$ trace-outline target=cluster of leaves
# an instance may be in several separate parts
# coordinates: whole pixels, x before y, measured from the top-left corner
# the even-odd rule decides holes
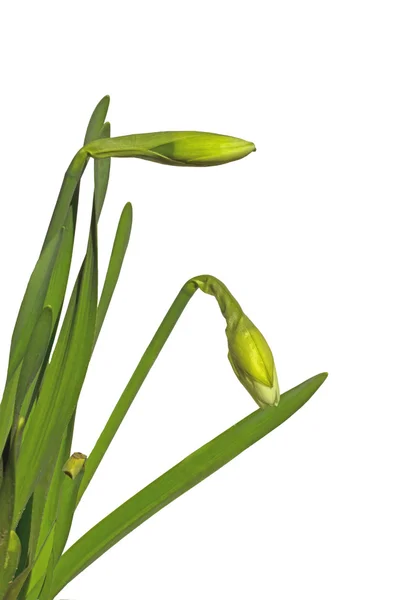
[[[12,338],[5,389],[0,406],[0,600],[51,600],[64,586],[122,538],[159,510],[225,464],[287,419],[307,401],[324,381],[326,374],[320,374],[282,395],[279,406],[257,410],[185,459],[146,487],[106,517],[64,552],[75,510],[147,374],[194,291],[189,285],[182,288],[134,372],[88,459],[82,455],[70,455],[76,408],[89,363],[117,282],[129,240],[132,222],[132,207],[127,203],[121,214],[102,292],[98,295],[98,269],[97,226],[105,198],[110,170],[110,155],[107,150],[116,138],[110,138],[110,124],[105,122],[109,100],[107,96],[96,106],[88,126],[83,146],[94,151],[78,152],[66,173],[41,252],[28,284],[17,318]],[[62,325],[60,318],[66,292],[73,250],[79,198],[79,182],[90,156],[94,157],[94,194],[86,254],[71,294]],[[135,155],[164,163],[172,160],[159,152],[150,156]],[[171,164],[178,164],[177,153],[177,144]]]

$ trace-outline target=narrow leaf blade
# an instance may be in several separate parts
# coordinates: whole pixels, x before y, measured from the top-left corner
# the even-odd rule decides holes
[[[85,137],[84,141],[84,145],[100,137],[99,134],[102,128],[107,115],[108,110],[110,101],[109,95],[105,95],[99,102],[96,106],[90,118]]]
[[[96,212],[99,219],[103,206],[107,191],[110,173],[111,161],[110,157],[103,159],[94,159],[94,179],[95,189],[94,193],[96,208]],[[110,123],[106,122],[103,126],[98,136],[103,139],[110,137]]]
[[[97,256],[97,232],[95,208],[93,205],[91,226],[86,257],[76,286],[73,292],[53,358],[46,372],[41,391],[32,416],[28,422],[21,450],[18,471],[16,503],[17,519],[23,509],[32,492],[40,471],[44,470],[51,456],[58,455],[63,433],[74,412],[89,363],[93,347],[97,302],[97,281],[98,277]],[[36,465],[35,469],[31,468],[32,464]]]
[[[121,270],[124,259],[129,242],[132,225],[132,205],[128,202],[122,211],[115,237],[107,271],[97,311],[95,339],[96,341],[99,334],[111,301]]]
[[[306,381],[282,395],[279,406],[257,410],[190,455],[143,489],[100,522],[75,543],[61,558],[55,570],[54,575],[52,594],[56,594],[70,581],[121,539],[146,520],[174,500],[223,466],[242,452],[281,424],[303,406],[322,384],[328,376],[325,372]]]
[[[63,235],[63,228],[46,248],[38,260],[33,271],[26,289],[17,318],[12,337],[9,361],[8,375],[12,375],[16,368],[23,358],[33,330],[42,311],[53,269],[56,260]]]
[[[15,407],[16,416],[18,416],[24,399],[42,364],[47,352],[52,330],[52,308],[47,305],[43,310],[36,324],[27,347],[26,353],[23,361],[16,394]]]

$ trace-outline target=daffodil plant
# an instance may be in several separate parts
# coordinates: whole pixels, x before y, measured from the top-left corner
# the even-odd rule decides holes
[[[126,535],[169,503],[207,477],[286,420],[312,396],[326,378],[326,374],[319,374],[281,395],[273,355],[265,339],[223,283],[210,275],[194,276],[180,290],[133,373],[89,456],[78,452],[71,453],[76,408],[84,379],[118,279],[130,237],[132,218],[131,204],[127,204],[121,214],[103,288],[98,294],[98,264],[97,227],[106,194],[112,157],[133,157],[173,166],[213,166],[240,159],[255,150],[253,144],[233,137],[197,132],[167,132],[110,137],[110,125],[105,120],[110,98],[104,97],[96,107],[89,122],[83,146],[76,154],[66,172],[40,254],[29,281],[17,317],[12,337],[4,392],[0,406],[0,600],[51,600],[75,577]],[[236,376],[257,403],[259,408],[183,460],[113,511],[65,551],[74,512],[138,391],[188,302],[197,289],[214,296],[225,319],[229,361]],[[65,297],[74,245],[80,181],[89,159],[94,159],[94,193],[86,253],[70,297],[62,324],[60,318]]]

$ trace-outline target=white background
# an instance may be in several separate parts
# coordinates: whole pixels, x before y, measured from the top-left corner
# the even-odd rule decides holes
[[[69,585],[59,597],[80,600],[120,598],[192,600],[217,599],[399,599],[399,520],[399,308],[398,219],[400,147],[399,22],[398,2],[316,1],[117,2],[5,2],[0,10],[1,98],[0,252],[1,266],[0,360],[5,374],[8,345],[19,302],[40,248],[65,168],[81,143],[92,108],[105,93],[111,94],[110,118],[114,135],[170,129],[196,129],[230,134],[256,142],[257,152],[240,162],[213,169],[177,169],[131,160],[113,160],[109,193],[99,229],[102,277],[120,212],[127,201],[134,203],[134,226],[126,263],[82,393],[74,450],[88,453],[149,340],[184,280],[207,271],[223,279],[267,338],[275,355],[282,392],[321,371],[328,370],[331,376],[310,403],[283,426],[140,527]],[[77,513],[70,542],[173,464],[257,407],[234,377],[227,360],[223,321],[214,300],[198,293],[190,304],[143,387]],[[92,182],[90,168],[84,179],[74,274],[81,260],[88,223]]]

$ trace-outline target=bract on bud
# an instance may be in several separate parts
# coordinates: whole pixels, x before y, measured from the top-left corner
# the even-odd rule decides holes
[[[260,407],[271,406],[277,406],[280,398],[279,385],[273,356],[268,344],[262,334],[244,313],[235,326],[226,330],[229,350],[228,357],[235,373],[240,381]]]
[[[218,134],[192,131],[179,131],[177,132],[162,132],[130,135],[118,137],[99,139],[91,142],[83,148],[87,155],[96,158],[123,157],[135,157],[164,164],[180,166],[210,166],[219,165],[241,159],[256,150],[254,144],[238,138]]]

